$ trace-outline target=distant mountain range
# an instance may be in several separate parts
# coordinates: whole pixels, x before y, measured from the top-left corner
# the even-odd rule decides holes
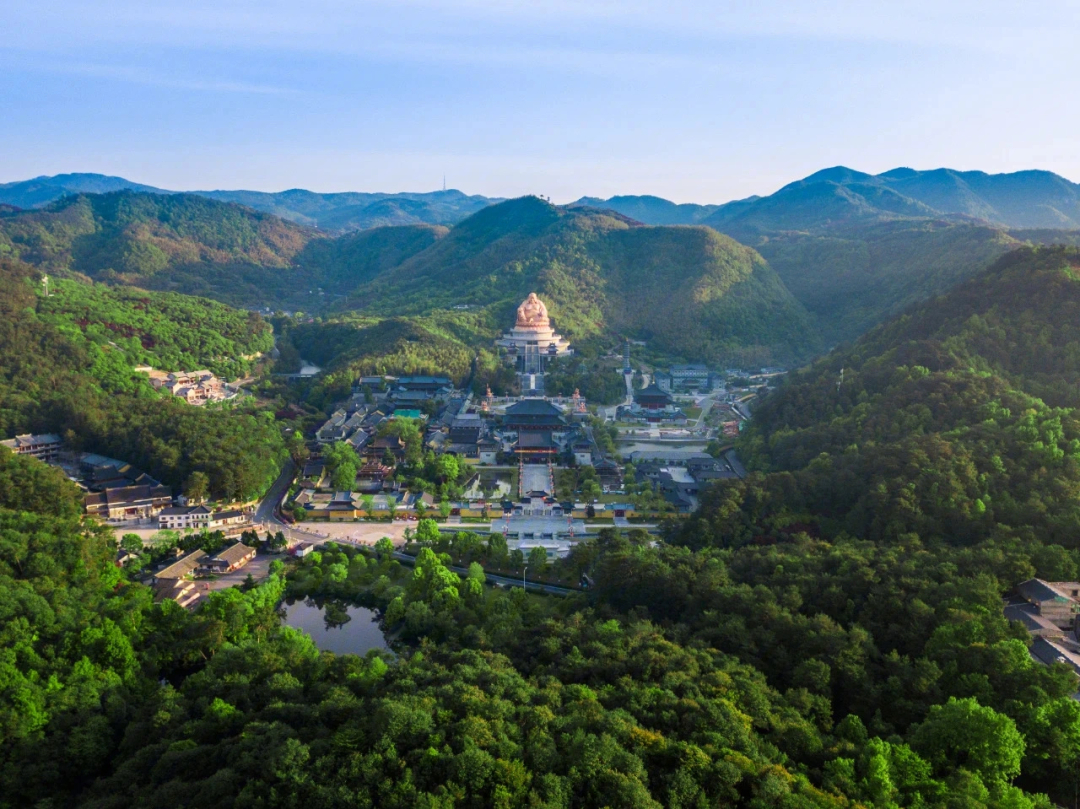
[[[245,190],[231,191],[218,190],[181,192],[147,186],[121,178],[96,174],[76,173],[42,177],[0,185],[0,203],[21,208],[38,208],[69,195],[106,193],[123,190],[161,194],[188,193],[225,202],[233,202],[298,223],[330,231],[352,231],[392,225],[428,224],[452,224],[501,199],[467,195],[455,189],[422,193],[367,193],[351,192],[322,194],[300,189],[271,193]]]
[[[709,225],[742,241],[777,231],[811,232],[851,224],[915,218],[963,217],[1010,228],[1080,228],[1080,186],[1048,171],[1026,171],[1004,174],[939,169],[923,171],[900,167],[875,176],[840,166],[819,171],[766,196],[755,196],[722,204],[679,204],[650,195],[625,195],[608,198],[582,197],[570,206],[610,210],[647,225]],[[302,224],[330,231],[350,231],[390,225],[423,224],[452,225],[500,199],[452,190],[415,193],[323,193],[295,189],[274,193],[240,190],[184,191],[225,202],[234,202]],[[35,209],[66,195],[127,190],[165,194],[180,193],[101,174],[75,173],[0,184],[0,204]]]
[[[705,224],[738,237],[778,231],[811,231],[846,224],[907,218],[964,217],[1012,228],[1080,228],[1080,186],[1048,171],[1025,171],[1003,174],[941,169],[922,171],[901,167],[875,176],[840,166],[814,173],[767,196],[756,196],[720,205],[680,205],[652,196],[618,196],[606,200],[584,197],[573,205],[608,208],[647,224]]]

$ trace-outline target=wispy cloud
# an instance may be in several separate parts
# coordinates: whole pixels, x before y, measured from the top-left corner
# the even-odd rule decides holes
[[[200,92],[257,94],[268,95],[287,95],[299,92],[292,88],[240,81],[208,79],[165,75],[141,67],[74,62],[66,63],[36,64],[36,68],[47,72],[91,77],[155,87],[159,87]]]

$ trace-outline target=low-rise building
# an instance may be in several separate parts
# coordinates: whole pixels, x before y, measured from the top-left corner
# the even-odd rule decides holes
[[[241,542],[237,542],[216,554],[203,560],[199,566],[199,571],[204,574],[222,574],[232,572],[248,564],[256,555],[256,549],[248,546]]]
[[[194,530],[223,531],[228,534],[237,533],[250,526],[250,515],[243,511],[237,510],[215,512],[205,505],[189,507],[172,507],[164,509],[158,514],[159,528],[173,530]]]
[[[696,364],[681,364],[673,365],[670,370],[670,377],[673,390],[685,390],[689,389],[708,390],[710,386],[711,375],[706,365],[694,363]]]
[[[188,554],[153,574],[153,582],[156,584],[163,581],[177,580],[184,579],[192,575],[198,567],[202,559],[207,555],[205,551],[199,549]]]
[[[108,520],[142,520],[154,518],[172,503],[172,490],[166,485],[142,485],[108,488],[98,492],[90,492],[84,495],[84,508],[88,515]]]
[[[167,599],[175,601],[178,605],[188,610],[201,598],[195,582],[187,579],[164,579],[154,583],[153,588],[155,601],[159,602]]]
[[[17,455],[26,455],[48,462],[56,459],[63,445],[63,441],[58,435],[50,433],[43,434],[28,434],[18,435],[12,439],[0,441],[0,445],[5,446]]]
[[[1074,625],[1075,617],[1080,610],[1080,583],[1072,582],[1048,582],[1037,578],[1025,581],[1017,586],[1016,590],[1020,597],[1034,608],[1035,614],[1063,629],[1071,629]]]
[[[497,463],[497,456],[500,449],[500,442],[491,437],[487,437],[480,440],[477,445],[478,460],[482,464],[493,464]]]
[[[184,372],[166,372],[144,367],[140,369],[147,373],[154,389],[166,391],[194,405],[201,405],[208,402],[221,401],[229,398],[235,393],[226,383],[207,370]]]

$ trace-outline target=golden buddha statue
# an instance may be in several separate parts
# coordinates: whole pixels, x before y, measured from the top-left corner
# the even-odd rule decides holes
[[[515,327],[521,329],[545,329],[551,327],[546,306],[534,292],[529,294],[525,301],[518,307]]]

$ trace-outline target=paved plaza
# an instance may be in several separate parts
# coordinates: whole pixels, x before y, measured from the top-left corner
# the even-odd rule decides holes
[[[552,490],[550,473],[547,465],[527,465],[523,466],[521,474],[522,490],[526,495],[532,492],[543,492],[548,495],[552,495]]]

